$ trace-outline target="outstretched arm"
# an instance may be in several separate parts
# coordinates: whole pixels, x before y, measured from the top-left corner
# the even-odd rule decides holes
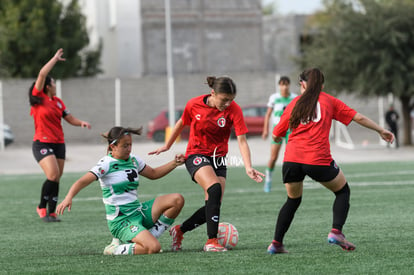
[[[58,49],[54,56],[42,67],[38,75],[37,79],[35,83],[35,86],[38,91],[40,91],[42,90],[44,86],[45,80],[47,76],[54,66],[58,61],[65,61],[65,58],[62,58],[63,53],[63,49],[61,48],[59,49]]]
[[[83,128],[86,128],[91,129],[91,125],[88,122],[80,120],[73,116],[74,115],[68,114],[70,115],[66,115],[64,118],[68,123],[74,126],[79,126]]]
[[[380,135],[382,139],[388,142],[392,143],[394,140],[394,135],[389,131],[380,126],[376,123],[367,117],[359,113],[358,113],[354,116],[353,120],[362,126],[375,131]]]
[[[165,144],[165,145],[159,148],[154,151],[147,153],[150,155],[156,154],[157,155],[170,149],[172,145],[180,134],[184,126],[182,119],[180,118],[175,125],[169,138]]]
[[[95,175],[93,173],[89,172],[88,172],[74,183],[68,192],[64,200],[57,206],[57,210],[56,211],[59,215],[63,214],[65,209],[68,208],[69,213],[71,210],[73,197],[81,190],[90,184],[97,179]]]
[[[262,173],[251,167],[251,159],[250,150],[247,142],[246,135],[238,135],[237,138],[239,147],[243,160],[247,175],[252,179],[256,181],[256,182],[260,182],[264,179],[261,178],[261,176],[266,176]]]
[[[179,154],[175,156],[175,159],[163,165],[156,168],[153,168],[148,165],[146,165],[144,169],[140,172],[140,175],[150,179],[157,179],[162,177],[169,173],[178,166],[183,164],[185,161],[185,157],[183,154]]]

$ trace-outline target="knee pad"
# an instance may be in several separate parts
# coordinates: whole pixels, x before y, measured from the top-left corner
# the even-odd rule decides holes
[[[208,198],[209,202],[210,200],[220,202],[222,194],[222,191],[220,183],[215,183],[207,189],[207,192],[209,196],[209,200]]]

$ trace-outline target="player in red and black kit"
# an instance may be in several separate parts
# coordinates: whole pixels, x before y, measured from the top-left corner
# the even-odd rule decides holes
[[[164,146],[148,154],[157,154],[169,150],[185,125],[190,125],[190,135],[186,152],[186,167],[193,180],[203,188],[205,196],[205,205],[200,208],[189,218],[180,225],[176,225],[170,230],[170,234],[173,238],[172,251],[180,251],[184,232],[190,231],[207,222],[207,231],[208,239],[204,247],[204,251],[226,251],[227,249],[218,243],[217,238],[221,201],[225,186],[227,169],[225,160],[228,150],[228,143],[232,127],[234,127],[247,175],[257,182],[261,182],[263,174],[251,167],[250,151],[245,135],[248,131],[245,124],[241,108],[234,100],[236,93],[236,87],[233,81],[227,77],[207,77],[207,83],[212,89],[211,93],[196,97],[188,101],[182,116],[177,122],[168,140]]]
[[[273,130],[273,137],[275,141],[279,141],[285,136],[288,129],[292,130],[286,147],[282,171],[287,194],[287,200],[280,210],[277,221],[274,239],[268,248],[268,253],[272,254],[281,253],[287,253],[283,245],[283,238],[288,229],[301,202],[303,189],[303,180],[306,175],[319,182],[334,193],[336,197],[333,206],[333,220],[332,229],[328,236],[328,243],[340,245],[345,250],[354,250],[356,246],[346,240],[342,232],[342,228],[345,223],[349,211],[350,190],[344,175],[331,156],[329,140],[329,134],[332,120],[336,120],[348,125],[352,120],[369,129],[376,131],[386,142],[393,142],[394,138],[393,134],[368,118],[349,107],[340,100],[321,91],[323,87],[324,77],[320,70],[314,68],[304,71],[300,76],[301,96],[295,98],[286,108],[279,123]]]
[[[65,157],[65,144],[63,131],[61,123],[63,117],[70,125],[85,127],[90,129],[91,125],[87,122],[79,120],[70,114],[62,100],[56,96],[56,85],[54,79],[47,75],[58,61],[64,61],[63,54],[63,49],[59,49],[53,57],[42,67],[36,80],[31,86],[29,90],[29,100],[31,107],[31,117],[33,115],[35,131],[32,148],[34,156],[44,172],[47,178],[42,187],[40,203],[37,208],[37,212],[41,219],[46,222],[56,222],[61,220],[55,214],[56,205],[58,200],[59,182],[63,172]],[[48,212],[46,207],[48,204]]]

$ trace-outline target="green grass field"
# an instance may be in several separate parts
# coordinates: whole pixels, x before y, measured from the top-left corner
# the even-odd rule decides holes
[[[80,192],[75,199],[71,213],[63,214],[61,223],[46,224],[37,217],[35,209],[38,202],[43,175],[14,175],[0,176],[0,207],[1,231],[0,274],[7,274],[164,274],[203,273],[230,274],[414,274],[414,202],[414,162],[401,162],[397,163],[377,163],[347,164],[341,166],[351,186],[351,207],[344,233],[357,247],[353,252],[342,251],[339,246],[330,246],[325,239],[331,227],[333,194],[316,183],[306,179],[303,200],[290,229],[285,238],[285,246],[291,253],[280,255],[267,255],[266,249],[274,234],[275,221],[279,208],[285,201],[286,193],[280,181],[280,167],[276,170],[273,191],[269,194],[263,193],[261,184],[251,181],[245,174],[243,168],[230,168],[221,214],[221,220],[234,224],[239,232],[239,243],[234,250],[224,253],[204,253],[202,248],[206,240],[206,229],[205,225],[185,235],[182,252],[169,252],[171,238],[167,232],[160,239],[164,252],[159,254],[138,256],[102,256],[103,249],[112,240],[106,224],[98,181]],[[152,181],[142,178],[139,190],[141,202],[157,195],[174,192],[182,193],[187,201],[176,223],[180,223],[202,205],[204,200],[201,188],[192,182],[184,169],[177,169],[163,179]],[[60,199],[63,199],[70,186],[81,174],[75,173],[65,173],[61,181]]]

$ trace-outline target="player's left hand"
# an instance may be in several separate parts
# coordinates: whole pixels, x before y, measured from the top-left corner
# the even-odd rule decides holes
[[[249,168],[245,170],[247,171],[246,172],[249,177],[259,183],[263,181],[263,179],[262,177],[266,176],[262,173],[253,168]]]
[[[381,138],[387,142],[392,143],[394,142],[395,138],[394,134],[388,130],[384,129],[382,129],[384,130],[380,132],[380,136],[383,137]]]
[[[272,135],[273,141],[276,142],[281,142],[283,138],[281,137],[276,136]]]

